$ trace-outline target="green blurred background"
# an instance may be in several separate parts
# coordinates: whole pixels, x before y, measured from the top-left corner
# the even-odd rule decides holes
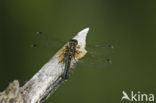
[[[61,48],[64,42],[59,42],[56,40],[67,41],[71,38],[78,32],[86,27],[90,27],[87,39],[87,47],[88,53],[84,59],[85,63],[79,63],[71,78],[64,84],[50,97],[46,103],[121,103],[122,91],[124,90],[128,93],[132,91],[144,93],[152,93],[156,94],[156,63],[155,65],[156,49],[156,1],[152,0],[63,0],[4,0],[0,2],[0,22],[1,26],[0,35],[0,91],[4,90],[10,82],[16,79],[20,81],[21,86],[33,76],[54,54],[57,50]],[[42,45],[38,48],[30,48],[30,45],[36,37],[35,31],[40,31],[44,33],[48,36],[48,39],[41,37],[38,43]],[[106,42],[110,43],[114,45],[114,49],[110,50],[102,47]],[[103,59],[107,57],[111,58],[112,64],[105,63]],[[95,47],[100,44],[100,46]]]

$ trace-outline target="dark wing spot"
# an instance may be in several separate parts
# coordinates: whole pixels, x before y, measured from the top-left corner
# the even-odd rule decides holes
[[[43,34],[43,32],[39,31],[34,33],[38,34]]]
[[[37,47],[37,45],[35,44],[31,44],[33,45],[29,45],[33,48]]]
[[[108,63],[112,63],[111,59],[107,58],[106,61]]]

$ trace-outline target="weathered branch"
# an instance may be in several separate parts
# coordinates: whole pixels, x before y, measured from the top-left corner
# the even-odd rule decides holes
[[[62,75],[64,71],[64,68],[65,64],[59,62],[60,53],[63,52],[64,45],[63,47],[63,48],[58,51],[41,69],[27,82],[24,86],[20,88],[20,92],[19,94],[23,96],[24,103],[37,103],[45,101],[50,95],[54,93],[59,86],[66,80],[62,79]],[[73,39],[76,39],[78,42],[79,47],[80,45],[79,51],[81,52],[80,55],[76,60],[77,61],[87,53],[86,49],[85,51],[86,41],[86,37],[89,30],[89,28],[86,28],[78,33]],[[75,62],[75,60],[72,60],[72,64],[76,63]],[[23,101],[19,102],[17,103],[23,103]],[[1,94],[0,97],[2,96]],[[6,103],[8,102],[3,102]]]
[[[22,95],[20,92],[19,83],[17,80],[14,80],[13,82],[9,84],[8,88],[1,93],[0,94],[0,103],[24,103]]]

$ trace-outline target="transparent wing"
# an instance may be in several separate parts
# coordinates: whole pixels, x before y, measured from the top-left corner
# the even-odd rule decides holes
[[[86,49],[87,49],[88,52],[84,59],[83,59],[80,61],[83,65],[88,66],[96,66],[98,64],[102,66],[104,64],[111,64],[112,62],[112,60],[111,59],[114,52],[114,46],[110,44],[102,43],[98,43],[100,44],[94,44],[90,45],[88,44]]]
[[[80,65],[87,66],[95,66],[95,64],[103,65],[104,64],[111,64],[112,62],[112,60],[111,59],[114,52],[114,46],[112,44],[105,42],[95,42],[91,44],[87,44],[86,48],[88,52],[87,55],[83,59],[79,61]],[[40,48],[49,49],[49,48],[58,50],[61,46],[62,47],[65,43],[66,42],[53,37],[49,37],[49,36],[45,34],[47,33],[40,32],[36,32],[35,34],[36,36],[34,40],[32,41],[31,48]]]
[[[31,44],[30,43],[30,47],[34,48],[38,47],[47,48],[54,48],[59,46],[64,43],[66,43],[56,38],[50,36],[45,33],[41,32],[35,32],[35,37]]]

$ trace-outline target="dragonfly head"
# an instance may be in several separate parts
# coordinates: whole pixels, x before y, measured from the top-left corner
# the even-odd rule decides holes
[[[75,45],[75,47],[78,43],[79,42],[75,39],[71,39],[69,42],[70,45]]]

